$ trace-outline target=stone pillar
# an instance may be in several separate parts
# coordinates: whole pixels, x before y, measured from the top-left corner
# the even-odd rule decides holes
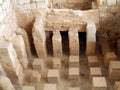
[[[24,66],[22,67],[26,69],[28,65],[28,61],[27,56],[25,45],[23,37],[20,35],[18,35],[11,40],[13,44],[13,48],[14,47],[17,54],[18,60],[19,58],[21,65]]]
[[[86,54],[89,55],[94,55],[95,54],[96,44],[96,28],[95,23],[89,23],[87,26],[87,40],[86,45],[87,43],[86,48]]]
[[[22,67],[18,59],[17,60],[17,56],[12,44],[13,43],[7,42],[0,42],[0,62],[2,65],[7,75],[10,79],[12,83],[14,83],[19,84],[17,83],[21,84],[23,80],[23,76],[24,76]]]
[[[41,18],[38,19],[37,18],[34,24],[33,31],[32,36],[33,34],[34,43],[37,54],[39,58],[46,58],[46,37],[44,27],[43,22]]]
[[[24,29],[18,28],[20,29],[16,30],[16,34],[18,35],[22,35],[23,39],[24,37],[24,44],[25,42],[26,51],[29,58],[31,55],[31,49],[29,39],[27,33]]]
[[[10,80],[8,80],[10,79],[5,76],[0,75],[0,90],[15,90],[15,89]]]
[[[62,57],[62,39],[59,31],[54,31],[53,34],[52,41],[53,49],[53,53],[54,57],[60,57],[58,58]]]
[[[78,32],[78,28],[72,27],[74,28],[70,28],[68,32],[69,39],[69,43],[70,55],[79,55],[79,47],[80,49],[79,45],[79,41]]]

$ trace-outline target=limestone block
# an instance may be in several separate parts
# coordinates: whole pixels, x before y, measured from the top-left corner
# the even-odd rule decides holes
[[[48,80],[48,83],[56,84],[60,82],[60,78],[59,71],[58,69],[49,69],[48,72],[47,76]]]
[[[79,69],[79,67],[69,67],[69,71],[68,76],[70,82],[78,82],[80,78]]]
[[[0,62],[0,75],[6,76],[6,74]]]
[[[56,69],[61,69],[61,62],[60,58],[53,58],[52,60],[53,64],[53,68]]]
[[[96,29],[97,31],[95,23],[88,23],[87,26],[87,40],[86,44],[87,42],[86,47],[86,53],[87,55],[91,55],[95,54],[96,44]]]
[[[34,83],[32,82],[36,83],[39,83],[41,80],[41,74],[38,73],[40,72],[34,71],[31,73],[30,80],[30,82]]]
[[[93,77],[92,84],[92,90],[107,90],[107,83],[105,77]]]
[[[17,35],[16,37],[11,40],[13,44],[13,48],[14,47],[17,54],[18,60],[19,58],[21,65],[22,63],[23,68],[27,68],[28,64],[28,61],[26,51],[24,40],[22,36],[21,35]]]
[[[18,83],[22,84],[23,82],[24,76],[23,69],[20,63],[16,68],[15,73],[17,77],[18,81]]]
[[[35,90],[35,87],[33,86],[23,86],[23,89],[21,90]]]
[[[33,65],[33,69],[38,71],[43,70],[45,66],[44,63],[43,59],[35,58],[32,65]]]
[[[96,56],[88,56],[88,66],[91,67],[95,67],[99,66],[99,64],[98,57]]]
[[[117,49],[119,55],[120,53],[120,39],[118,39],[117,42]]]
[[[69,32],[68,30],[69,42],[70,55],[79,55],[79,47],[80,49],[79,44],[78,32],[78,28],[70,27]]]
[[[23,82],[24,75],[23,72],[22,66],[20,65],[21,64],[17,65],[16,69],[14,69],[11,67],[5,64],[2,64],[7,76],[8,76],[12,83],[15,84],[22,84]]]
[[[73,56],[71,55],[69,59],[69,67],[79,67],[79,63],[80,65],[79,60],[79,56]]]
[[[120,90],[120,82],[118,81],[116,81],[114,85],[114,89],[112,90]]]
[[[108,67],[110,62],[111,61],[115,61],[117,57],[115,53],[113,52],[108,52],[110,53],[106,53],[104,56],[104,63],[106,67]]]
[[[44,28],[43,23],[41,19],[37,20],[37,18],[34,24],[32,35],[33,35],[34,43],[37,54],[39,58],[45,58],[46,56],[46,37]]]
[[[5,64],[13,68],[14,70],[16,68],[19,63],[19,61],[18,61],[16,53],[11,42],[0,42],[0,62],[3,64]]]
[[[113,5],[116,5],[116,3],[117,5],[116,0],[107,0],[107,5],[111,5],[109,6]]]
[[[54,57],[56,57],[61,58],[62,56],[62,39],[59,31],[54,31],[56,32],[53,32],[52,42],[53,48],[53,53]]]
[[[30,4],[30,0],[18,0],[18,4],[22,5],[23,4]]]
[[[30,57],[31,55],[31,51],[30,44],[27,32],[23,29],[21,28],[20,28],[16,30],[16,34],[18,35],[22,35],[22,36],[24,39],[26,49],[27,53],[27,56]]]
[[[44,88],[43,90],[57,90],[57,85],[55,84],[46,84],[45,83]]]
[[[80,88],[78,87],[69,87],[68,90],[80,90]]]
[[[120,80],[120,61],[110,61],[109,70],[109,78],[112,80]]]
[[[94,77],[95,75],[95,77],[98,76],[96,77],[102,76],[102,72],[100,67],[90,67],[90,78]]]
[[[0,89],[3,90],[16,90],[9,79],[10,78],[8,78],[5,76],[0,75]]]

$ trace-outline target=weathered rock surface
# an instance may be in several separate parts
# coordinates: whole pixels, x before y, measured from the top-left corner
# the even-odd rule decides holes
[[[15,90],[15,89],[10,80],[8,80],[10,79],[4,76],[0,75],[0,90]]]
[[[22,63],[23,68],[27,68],[28,64],[27,54],[26,53],[26,49],[23,37],[21,35],[17,35],[16,37],[11,40],[13,44],[13,48],[14,47],[17,54],[18,60],[19,58],[21,65]]]

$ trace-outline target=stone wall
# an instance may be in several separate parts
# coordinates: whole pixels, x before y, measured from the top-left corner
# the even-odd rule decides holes
[[[17,1],[13,0],[14,1],[13,4],[14,2],[14,7],[16,14],[18,22],[18,25],[23,28],[26,29],[30,30],[29,29],[32,28],[31,25],[34,21],[37,16],[41,15],[41,13],[43,13],[47,10],[47,6],[48,6],[47,0],[15,0]],[[29,28],[27,27],[30,27]]]
[[[19,28],[15,12],[13,5],[10,0],[0,0],[0,54],[1,52],[0,57],[0,63],[1,65],[4,69],[6,73],[6,76],[10,79],[12,83],[17,84],[22,84],[22,81],[24,77],[23,68],[20,63],[20,61],[17,56],[16,51],[17,50],[13,47],[13,43],[10,41],[17,36],[16,33],[17,29]],[[26,45],[22,50],[26,53]],[[23,42],[24,44],[24,39]]]
[[[2,41],[6,41],[10,40],[10,37],[11,39],[14,35],[14,32],[18,27],[16,18],[14,10],[12,6],[12,4],[10,4],[10,0],[6,0],[4,1],[2,0],[0,3],[0,30],[1,28],[0,33],[0,40]]]
[[[99,5],[100,19],[100,27],[99,34],[100,32],[102,36],[106,38],[110,41],[110,45],[113,47],[117,46],[116,45],[117,39],[120,38],[120,1],[118,0],[100,0],[102,1],[101,4],[97,4]]]
[[[78,31],[81,32],[86,32],[86,27],[87,23],[91,23],[92,22],[96,24],[98,28],[99,24],[99,13],[97,9],[93,10],[88,10],[84,11],[78,10],[62,9],[55,9],[51,10],[48,14],[47,12],[47,16],[45,22],[45,30],[48,31],[55,31],[53,30],[65,31],[69,30],[70,27],[79,27]]]
[[[93,0],[51,0],[52,3],[54,8],[65,8],[74,9],[78,9],[79,10],[80,9],[85,10],[86,9],[90,9],[91,7],[91,1]]]

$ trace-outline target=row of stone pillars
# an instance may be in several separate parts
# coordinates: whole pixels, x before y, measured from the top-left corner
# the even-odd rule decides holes
[[[89,55],[93,55],[95,54],[96,44],[96,27],[95,23],[90,23],[92,24],[88,24],[86,28],[86,34],[87,32],[86,39],[87,37],[86,44],[86,54]],[[69,27],[68,34],[69,41],[68,39],[69,43],[69,51],[70,55],[79,55],[80,52],[79,51],[81,47],[80,48],[79,42],[79,37],[78,32],[79,28],[75,27],[71,27],[70,29]],[[60,33],[60,31],[53,31],[52,41],[53,55],[55,57],[62,57],[63,52],[62,47],[62,37]],[[41,48],[46,47],[42,45],[45,45],[45,38],[44,40],[40,40],[42,41],[39,47],[39,48],[37,47],[38,49],[35,50],[42,50],[40,51],[39,52],[39,53],[37,53],[40,58],[44,58],[42,57],[45,56],[46,56],[46,49],[39,49],[41,47]],[[39,41],[38,39],[37,44],[41,42]],[[41,52],[43,53],[41,54],[40,52]],[[44,55],[42,56],[40,55]]]

